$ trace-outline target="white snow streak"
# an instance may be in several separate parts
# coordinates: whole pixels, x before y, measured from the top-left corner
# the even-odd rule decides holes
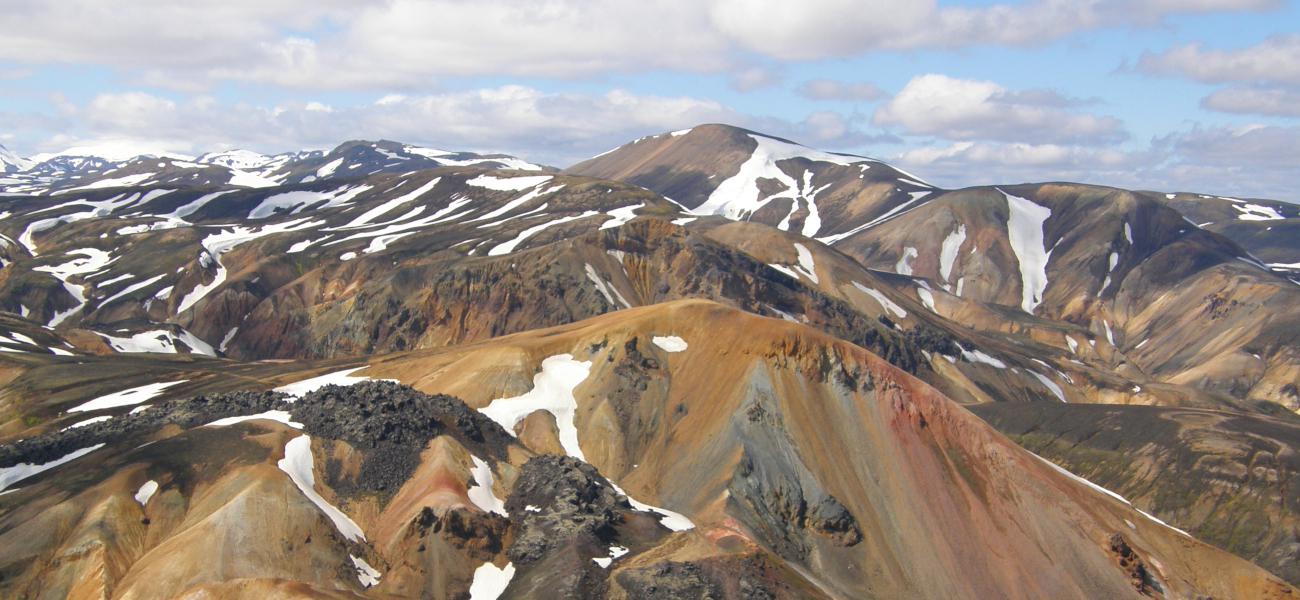
[[[809,279],[815,284],[819,284],[819,280],[816,274],[814,259],[810,251],[802,243],[794,243],[798,258],[799,266],[794,269]]]
[[[867,287],[857,282],[852,282],[856,288],[872,297],[878,303],[884,308],[899,318],[906,318],[907,314],[905,310],[882,293],[876,289]]]
[[[1047,388],[1062,402],[1067,402],[1065,395],[1061,387],[1046,376],[1037,372],[1025,369],[1029,374],[1034,377]]]
[[[296,399],[300,398],[306,394],[328,385],[350,386],[365,381],[373,379],[365,376],[352,376],[352,374],[368,367],[368,365],[361,366],[321,375],[275,388],[273,391],[284,393]]]
[[[1188,537],[1194,537],[1185,531],[1175,527],[1132,505],[1132,503],[1122,496],[1114,492],[1096,484],[1063,468],[1051,461],[1030,451],[1031,455],[1047,464],[1055,470],[1069,478],[1105,495],[1109,496],[1134,509],[1150,520],[1166,527]]]
[[[52,461],[41,464],[21,463],[8,467],[0,468],[0,491],[4,491],[12,484],[71,461],[97,450],[105,445],[101,443],[77,450]]]
[[[188,380],[180,380],[168,382],[153,383],[104,395],[67,410],[67,412],[82,412],[134,405],[140,404],[160,395],[167,388],[183,383]]]
[[[1051,214],[1051,210],[1023,198],[1015,196],[999,189],[1005,195],[1009,212],[1007,227],[1010,245],[1019,262],[1022,284],[1022,309],[1031,314],[1042,301],[1048,282],[1046,271],[1051,252],[1046,249],[1044,237],[1044,224]]]
[[[601,214],[596,211],[587,211],[581,214],[563,217],[526,229],[519,233],[514,239],[491,248],[488,253],[489,256],[497,256],[512,253],[516,246],[530,237],[543,230],[553,226]]]
[[[963,223],[947,235],[941,245],[940,262],[940,275],[945,282],[950,282],[951,273],[961,246],[964,242],[966,238],[966,228]]]
[[[304,434],[289,441],[285,447],[284,458],[278,461],[277,466],[290,477],[304,495],[327,516],[342,535],[353,542],[365,542],[365,536],[360,527],[338,508],[329,503],[315,490],[314,469],[314,460],[312,454],[310,436]]]

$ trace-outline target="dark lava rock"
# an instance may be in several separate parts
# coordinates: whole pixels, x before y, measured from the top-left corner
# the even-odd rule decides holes
[[[1118,561],[1120,566],[1128,575],[1136,591],[1145,596],[1153,596],[1158,593],[1163,594],[1163,589],[1143,560],[1129,545],[1121,533],[1114,533],[1109,540],[1110,549]]]
[[[147,410],[63,431],[53,431],[0,447],[0,468],[20,463],[41,464],[55,460],[76,450],[99,444],[110,444],[147,434],[172,424],[185,428],[197,427],[222,418],[255,414],[285,407],[286,395],[274,392],[255,392],[246,391],[213,395],[201,395],[186,399],[169,400],[154,405]]]
[[[366,381],[349,386],[328,385],[307,394],[289,408],[294,420],[303,423],[305,432],[317,437],[345,441],[363,453],[362,469],[354,485],[363,490],[377,492],[393,492],[405,482],[418,465],[420,453],[432,438],[448,433],[476,454],[504,461],[507,447],[514,440],[500,425],[469,407],[461,400],[447,395],[427,395],[408,386],[386,381]]]
[[[662,562],[648,567],[622,570],[616,577],[618,582],[632,598],[647,599],[682,600],[690,599],[709,600],[719,600],[724,598],[722,587],[696,564],[680,562]]]
[[[287,410],[313,437],[346,441],[363,453],[363,468],[357,482],[343,482],[343,486],[372,491],[395,491],[416,468],[420,451],[436,435],[449,434],[478,455],[503,461],[514,438],[501,427],[456,398],[444,395],[429,396],[407,386],[389,382],[368,381],[349,386],[330,385],[312,392],[295,402],[287,395],[268,391],[204,395],[158,403],[144,411],[64,431],[54,431],[0,447],[0,468],[20,463],[43,464],[92,445],[119,443],[143,436],[172,424],[188,429],[229,417],[251,415],[273,410]]]
[[[557,548],[584,543],[593,547],[608,547],[616,534],[614,527],[623,521],[620,511],[632,510],[626,499],[617,493],[609,483],[594,467],[573,457],[549,455],[534,457],[524,465],[506,502],[506,508],[517,528],[516,540],[507,553],[511,560],[520,565],[528,565],[540,561]]]

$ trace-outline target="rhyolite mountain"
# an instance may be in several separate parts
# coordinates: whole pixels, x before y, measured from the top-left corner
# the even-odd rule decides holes
[[[502,155],[433,150],[385,140],[269,156],[239,150],[180,157],[14,159],[0,189],[0,597],[871,598],[1296,597],[1293,461],[1300,401],[1300,285],[1286,266],[1297,239],[1234,225],[1296,220],[1290,205],[1055,183],[944,190],[876,159],[828,153],[732,126],[709,125],[643,138],[562,171]]]

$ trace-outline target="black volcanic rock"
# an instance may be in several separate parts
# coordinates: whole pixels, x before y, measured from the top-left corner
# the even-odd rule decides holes
[[[508,553],[512,561],[523,566],[540,561],[556,549],[577,543],[606,544],[616,535],[614,527],[622,521],[621,511],[632,510],[631,506],[594,467],[576,458],[552,455],[534,457],[524,465],[506,502],[506,508],[519,531]]]
[[[505,458],[506,448],[513,438],[496,423],[466,405],[463,401],[447,395],[427,395],[408,386],[386,381],[367,381],[348,386],[328,385],[307,394],[289,408],[295,420],[303,423],[305,431],[314,436],[345,441],[364,453],[364,463],[356,485],[362,489],[373,491],[395,491],[418,465],[420,453],[429,441],[441,434],[449,434],[474,451],[500,460]]]
[[[50,432],[0,447],[0,468],[20,463],[44,464],[77,450],[98,444],[116,443],[155,431],[171,423],[184,428],[197,427],[223,418],[256,414],[284,407],[286,395],[275,392],[260,392],[243,391],[226,394],[201,395],[186,399],[170,400],[153,405],[144,411],[118,416],[111,419],[66,430]]]

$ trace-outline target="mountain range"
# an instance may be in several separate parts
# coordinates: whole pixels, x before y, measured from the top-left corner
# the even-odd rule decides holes
[[[1295,486],[1300,391],[1300,209],[1285,202],[1055,182],[945,189],[874,158],[832,153],[729,125],[705,125],[639,139],[562,170],[503,155],[437,150],[388,141],[349,141],[332,150],[266,155],[237,150],[187,157],[0,156],[0,596],[20,598],[555,598],[1297,598],[1300,572]]]

